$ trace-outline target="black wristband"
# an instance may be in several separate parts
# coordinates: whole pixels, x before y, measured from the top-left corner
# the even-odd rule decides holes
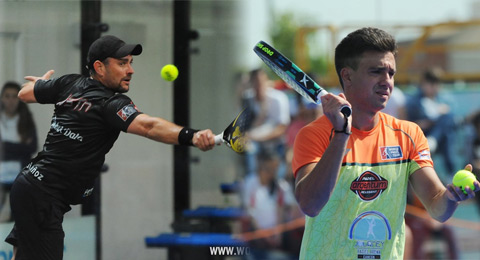
[[[352,134],[351,130],[350,132],[347,132],[348,122],[348,117],[346,116],[344,116],[345,120],[345,123],[342,131],[338,131],[334,129],[334,132],[337,133],[343,133],[347,135],[351,135]]]
[[[192,140],[195,133],[199,131],[200,130],[193,129],[186,127],[185,127],[179,132],[178,139],[178,143],[181,145],[187,145],[192,146],[193,144]]]

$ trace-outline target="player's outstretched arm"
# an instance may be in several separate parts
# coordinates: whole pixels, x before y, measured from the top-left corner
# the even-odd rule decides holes
[[[49,79],[54,72],[54,70],[48,70],[44,75],[40,77],[34,76],[27,76],[23,78],[28,81],[22,85],[22,88],[18,94],[19,99],[24,102],[27,103],[37,103],[37,101],[34,95],[34,91],[33,91],[36,81],[40,79],[45,80]]]
[[[480,190],[480,184],[477,180],[475,183],[475,191],[467,188],[467,194],[464,194],[461,188],[456,187],[451,184],[444,186],[433,168],[429,167],[425,167],[418,170],[412,174],[410,181],[415,192],[431,216],[435,219],[441,222],[444,222],[452,216],[460,202],[474,197],[476,193],[474,192]],[[464,168],[470,171],[472,170],[472,166],[469,164]]]
[[[160,142],[168,144],[180,144],[179,137],[181,131],[183,127],[164,119],[157,117],[153,117],[145,114],[141,114],[136,117],[129,126],[127,130],[128,133],[136,134]],[[209,129],[199,131],[192,135],[191,141],[192,145],[204,151],[212,149],[215,145],[214,135],[210,129]]]

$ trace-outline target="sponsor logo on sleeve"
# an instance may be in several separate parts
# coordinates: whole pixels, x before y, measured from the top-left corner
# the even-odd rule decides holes
[[[419,158],[423,160],[431,160],[431,155],[429,150],[423,150],[419,152]]]
[[[117,114],[123,121],[127,121],[129,117],[137,112],[138,112],[138,108],[132,103],[125,106],[118,111]]]

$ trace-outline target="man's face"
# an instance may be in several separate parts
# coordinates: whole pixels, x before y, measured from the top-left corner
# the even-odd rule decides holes
[[[104,71],[103,76],[100,81],[108,88],[115,90],[116,92],[123,93],[127,92],[129,89],[130,81],[134,72],[132,65],[133,59],[132,55],[129,55],[119,59],[113,58],[107,58],[108,60],[104,62]]]
[[[363,54],[356,70],[349,68],[345,68],[346,72],[347,80],[344,80],[345,84],[345,93],[347,98],[354,108],[374,113],[375,113],[385,108],[394,87],[394,77],[396,70],[395,56],[391,52],[381,53],[383,52],[368,51]]]
[[[273,159],[268,160],[259,162],[259,175],[260,183],[263,185],[268,185],[273,179],[274,181],[277,171],[279,162],[278,161],[274,159]]]
[[[266,98],[266,94],[269,86],[269,79],[267,75],[264,71],[260,71],[256,76],[256,78],[252,80],[253,84],[256,94],[257,99],[259,100],[263,100]]]
[[[440,87],[440,83],[436,83],[423,80],[421,84],[420,85],[422,91],[425,97],[434,98],[438,95]]]

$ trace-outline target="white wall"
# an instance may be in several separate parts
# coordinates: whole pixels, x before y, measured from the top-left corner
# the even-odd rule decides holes
[[[195,128],[210,128],[216,133],[221,133],[232,120],[240,110],[236,103],[234,76],[240,69],[238,65],[239,54],[236,50],[239,44],[238,23],[238,2],[219,1],[215,2],[198,1],[192,3],[192,29],[198,31],[200,35],[198,40],[192,41],[191,46],[199,52],[192,54],[191,63],[192,78],[190,82],[191,86],[191,125]],[[191,198],[192,208],[203,205],[225,205],[225,200],[220,191],[220,183],[225,182],[233,182],[236,178],[236,174],[239,169],[238,164],[241,157],[223,145],[207,153],[196,150],[192,150],[191,156],[199,159],[198,163],[193,163],[191,169]]]

